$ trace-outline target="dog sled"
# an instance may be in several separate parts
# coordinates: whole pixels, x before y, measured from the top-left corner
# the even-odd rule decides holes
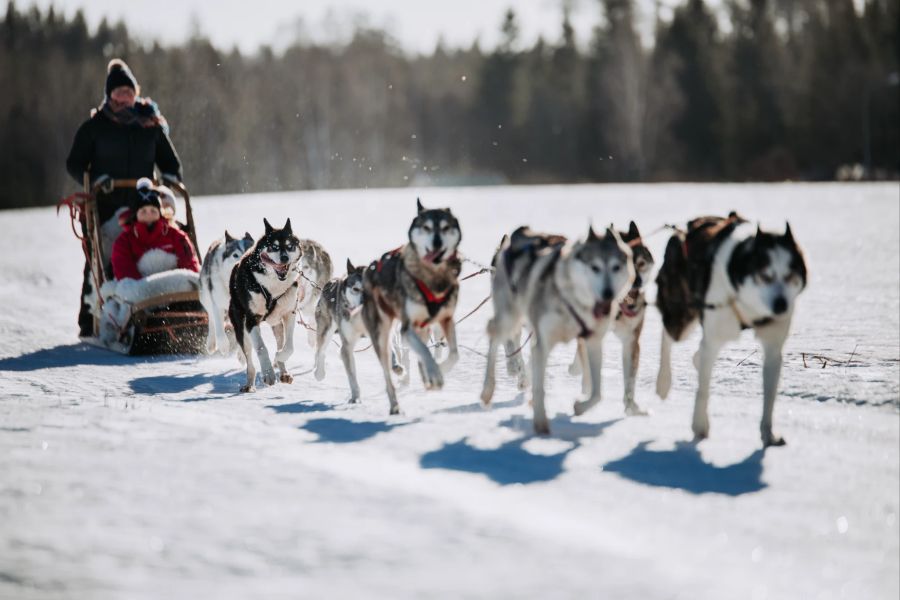
[[[106,180],[100,185],[91,186],[85,173],[84,192],[73,194],[59,203],[58,209],[65,205],[69,210],[73,232],[80,241],[90,267],[92,293],[83,300],[90,306],[93,317],[93,336],[81,338],[84,342],[128,355],[181,354],[199,354],[204,352],[208,328],[208,317],[199,300],[199,281],[195,274],[179,270],[154,274],[138,281],[126,279],[117,282],[112,276],[110,258],[112,242],[121,230],[118,224],[118,213],[105,223],[99,222],[98,193],[121,189],[134,189],[137,183],[135,179]],[[196,249],[197,243],[189,192],[182,183],[166,181],[167,185],[183,202],[185,223],[181,225]]]

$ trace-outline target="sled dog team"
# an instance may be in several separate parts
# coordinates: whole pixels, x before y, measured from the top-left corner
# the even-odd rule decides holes
[[[289,220],[279,230],[264,219],[265,233],[255,242],[249,234],[237,240],[228,234],[211,245],[200,270],[201,300],[209,315],[208,351],[228,354],[235,350],[248,372],[241,392],[253,392],[257,373],[252,354],[256,354],[264,384],[293,382],[285,364],[292,353],[297,319],[310,330],[310,342],[315,344],[315,378],[324,378],[326,349],[336,332],[340,340],[340,352],[350,387],[350,403],[360,399],[353,349],[361,337],[368,337],[383,371],[391,415],[400,413],[392,373],[409,380],[409,351],[414,352],[425,389],[440,389],[458,357],[454,316],[459,292],[461,227],[450,209],[427,209],[417,200],[417,214],[409,227],[407,242],[364,267],[346,263],[346,275],[334,278],[330,255],[316,242],[297,238]],[[505,348],[507,371],[516,377],[521,390],[531,385],[535,432],[550,433],[545,406],[545,374],[549,353],[558,344],[577,340],[577,352],[568,372],[581,375],[584,399],[574,402],[574,414],[581,415],[601,400],[602,340],[611,329],[623,344],[624,403],[626,415],[647,414],[635,401],[634,386],[640,351],[639,340],[648,304],[643,289],[655,262],[633,221],[627,231],[589,229],[585,239],[572,240],[522,227],[503,237],[493,258],[491,288],[494,313],[487,326],[489,348],[481,401],[488,407],[495,388],[495,366],[499,345]],[[708,405],[713,364],[724,343],[736,339],[743,329],[753,329],[764,350],[761,435],[764,446],[785,444],[772,428],[772,414],[782,366],[782,349],[788,333],[796,299],[807,283],[805,261],[788,225],[783,234],[762,231],[732,211],[727,217],[702,217],[689,221],[685,230],[674,229],[657,276],[657,306],[662,316],[663,328],[656,392],[665,400],[672,383],[670,360],[672,343],[683,340],[698,323],[703,327],[700,347],[693,359],[699,377],[691,427],[697,440],[709,435]],[[271,326],[277,345],[273,363],[260,333],[262,322]],[[521,354],[523,325],[531,332],[530,375]],[[428,346],[433,339],[445,339],[449,354],[439,362],[440,343],[434,356]]]

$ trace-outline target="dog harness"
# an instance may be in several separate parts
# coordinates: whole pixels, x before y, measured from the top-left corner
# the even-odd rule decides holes
[[[422,328],[428,325],[442,308],[446,305],[449,300],[453,287],[451,286],[445,291],[440,293],[436,293],[423,281],[417,278],[410,273],[401,262],[401,267],[404,268],[412,279],[421,294],[429,316],[428,318],[415,324],[416,327]],[[387,261],[398,258],[401,254],[403,246],[401,246],[385,253],[382,256],[375,264],[375,269],[379,274]],[[379,295],[379,304],[387,314],[392,314],[392,311],[386,310],[388,308]],[[448,257],[447,262],[456,258],[455,252],[452,256]]]

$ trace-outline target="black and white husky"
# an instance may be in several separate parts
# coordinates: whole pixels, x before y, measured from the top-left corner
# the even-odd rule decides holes
[[[458,349],[453,318],[458,296],[461,263],[456,251],[461,238],[461,231],[457,220],[449,209],[427,209],[417,200],[417,214],[408,231],[408,243],[370,264],[364,275],[363,321],[383,370],[392,414],[399,414],[395,388],[391,378],[391,334],[394,321],[400,321],[401,336],[417,356],[426,389],[440,389],[443,385],[443,377],[458,360]],[[443,330],[449,349],[449,355],[439,366],[426,345],[431,324],[439,324]]]
[[[364,266],[354,267],[348,258],[347,263],[347,273],[345,277],[334,279],[325,284],[315,310],[317,343],[316,347],[315,378],[321,381],[325,375],[326,350],[332,335],[337,332],[341,340],[341,356],[348,379],[351,391],[349,402],[354,403],[358,401],[360,394],[356,373],[354,351],[356,343],[366,332],[362,317],[363,287]]]
[[[293,352],[293,336],[297,303],[299,271],[298,264],[301,254],[299,239],[293,234],[289,218],[282,229],[275,229],[264,219],[265,233],[241,259],[231,273],[229,316],[234,327],[237,344],[245,357],[247,369],[247,383],[241,387],[241,392],[249,392],[254,390],[256,372],[252,358],[253,350],[256,350],[265,385],[273,385],[277,379],[261,334],[260,326],[264,321],[271,326],[278,346],[274,361],[280,372],[280,382],[291,383],[293,379],[286,369],[285,362]]]
[[[224,237],[213,242],[210,246],[204,258],[199,277],[200,283],[200,301],[208,315],[209,321],[207,344],[208,353],[230,354],[236,347],[234,335],[226,325],[231,323],[227,320],[230,301],[230,293],[229,284],[232,271],[246,251],[250,249],[255,241],[248,232],[243,238],[232,238],[227,230]]]
[[[619,310],[614,322],[613,331],[622,343],[622,352],[625,412],[629,415],[644,415],[648,413],[635,402],[635,383],[640,357],[640,337],[644,322],[647,303],[642,285],[647,281],[654,264],[653,256],[644,244],[636,224],[632,221],[627,232],[619,232],[621,238],[632,250],[632,262],[635,273],[635,278],[629,291],[619,305]],[[583,344],[579,343],[579,348],[569,370],[571,375],[586,373],[582,360],[585,356]],[[583,385],[586,394],[589,390],[589,377],[584,377]]]
[[[580,338],[585,351],[591,385],[589,397],[575,402],[574,412],[580,415],[595,405],[601,399],[600,380],[602,361],[602,338],[611,326],[635,277],[631,249],[611,227],[599,238],[591,228],[586,239],[569,245],[563,236],[539,234],[522,227],[503,239],[493,261],[492,292],[494,315],[488,323],[487,332],[490,339],[486,372],[481,398],[485,406],[490,403],[495,387],[495,365],[499,343],[506,343],[508,357],[517,348],[523,322],[527,321],[533,332],[531,359],[532,368],[534,427],[538,434],[550,433],[544,402],[545,390],[544,379],[549,353],[555,345]],[[524,369],[520,352],[512,358],[520,371]]]
[[[692,422],[693,433],[698,440],[709,435],[708,404],[712,369],[717,356],[724,344],[737,338],[743,329],[753,328],[764,349],[763,384],[763,411],[760,427],[763,446],[784,445],[784,440],[772,432],[773,409],[782,365],[782,349],[788,334],[796,299],[806,284],[806,267],[802,253],[795,242],[789,226],[783,235],[761,231],[733,212],[727,217],[702,217],[690,221],[686,232],[676,232],[666,246],[664,262],[657,277],[657,302],[664,324],[657,389],[660,398],[666,398],[671,386],[671,344],[682,340],[698,321],[702,324],[702,340],[694,361],[699,376]]]

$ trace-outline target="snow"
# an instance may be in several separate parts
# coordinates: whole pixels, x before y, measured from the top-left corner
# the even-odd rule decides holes
[[[489,304],[459,326],[462,358],[440,392],[424,392],[418,377],[398,394],[403,415],[389,418],[382,377],[371,350],[357,354],[362,404],[346,405],[348,387],[336,346],[331,345],[325,381],[312,378],[313,352],[300,334],[290,366],[296,381],[238,395],[244,375],[235,358],[182,357],[130,358],[78,343],[75,321],[82,256],[65,218],[48,208],[0,212],[0,383],[0,598],[497,597],[710,598],[897,598],[900,593],[900,196],[897,184],[566,186],[332,191],[200,198],[194,202],[202,253],[223,231],[261,233],[263,216],[276,223],[290,216],[296,232],[322,242],[337,264],[366,262],[403,242],[419,194],[425,206],[451,206],[463,227],[462,250],[473,260],[487,263],[501,235],[521,223],[578,237],[594,225],[639,223],[659,265],[667,235],[658,226],[735,209],[766,227],[781,228],[787,219],[807,258],[811,281],[799,302],[787,350],[774,424],[789,445],[762,452],[758,428],[761,406],[761,356],[750,333],[724,351],[714,371],[710,439],[694,446],[689,427],[696,378],[690,362],[698,336],[673,350],[673,391],[665,403],[654,396],[661,320],[651,309],[643,334],[636,400],[654,413],[649,417],[623,417],[620,344],[608,336],[604,361],[604,402],[583,417],[571,416],[580,383],[565,371],[574,347],[559,347],[551,356],[547,390],[552,436],[532,436],[530,407],[500,363],[493,409],[478,406]],[[487,275],[463,283],[458,314],[467,313],[487,295]]]

